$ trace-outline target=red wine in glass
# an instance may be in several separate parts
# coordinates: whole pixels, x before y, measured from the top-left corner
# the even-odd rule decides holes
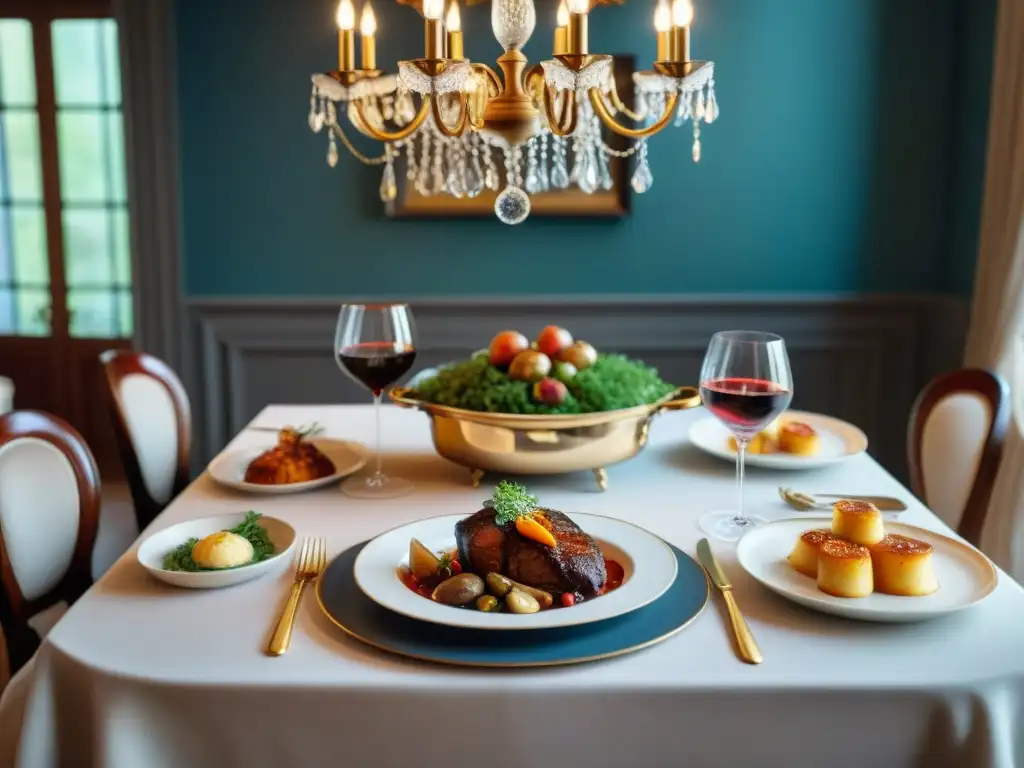
[[[736,435],[749,439],[765,428],[787,408],[792,398],[792,392],[779,384],[771,381],[748,378],[724,378],[706,381],[701,384],[701,396],[706,407]]]
[[[408,345],[390,342],[364,342],[343,347],[339,353],[339,361],[351,376],[364,384],[375,396],[379,396],[383,391],[404,376],[413,366],[416,356],[416,350]]]

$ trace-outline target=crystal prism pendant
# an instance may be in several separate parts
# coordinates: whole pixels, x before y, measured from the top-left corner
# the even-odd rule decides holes
[[[705,112],[705,102],[703,90],[696,91],[695,103],[693,113],[693,118],[695,122],[698,122],[704,118]]]
[[[531,205],[529,197],[520,187],[508,186],[497,198],[495,204],[495,214],[501,222],[510,225],[516,225],[521,223],[530,215]]]
[[[705,123],[710,124],[719,118],[719,108],[716,96],[713,87],[709,87],[708,99],[705,108]]]
[[[581,191],[587,194],[592,194],[598,189],[598,172],[595,161],[591,156],[591,152],[587,151],[580,154],[580,161],[578,165],[577,183]]]
[[[695,138],[694,141],[692,151],[693,163],[699,163],[701,156],[701,143],[699,138]]]
[[[536,167],[532,165],[528,170],[525,182],[525,189],[530,194],[536,194],[542,191],[543,187],[541,179]]]
[[[461,178],[456,168],[452,167],[449,170],[445,184],[446,191],[452,196],[458,199],[464,198],[465,192]]]
[[[466,166],[465,181],[466,195],[471,198],[478,196],[485,188],[478,169],[472,164]]]
[[[386,203],[394,201],[397,196],[397,187],[395,173],[393,165],[389,158],[385,166],[380,187],[380,199]]]
[[[643,194],[650,190],[654,182],[654,178],[647,159],[647,146],[645,142],[641,148],[639,161],[631,181],[631,185],[634,191],[638,194]]]
[[[325,116],[322,107],[318,105],[315,98],[311,96],[310,103],[310,111],[308,117],[308,123],[311,130],[315,133],[319,133],[323,128],[325,120]]]
[[[604,152],[599,152],[598,155],[600,166],[600,179],[601,187],[605,190],[611,190],[614,185],[614,181],[610,172],[609,163],[608,159]]]
[[[327,155],[327,160],[329,167],[334,168],[337,164],[339,159],[339,155],[333,132],[329,132],[329,145]]]

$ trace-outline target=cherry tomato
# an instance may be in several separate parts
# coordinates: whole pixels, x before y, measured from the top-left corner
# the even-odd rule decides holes
[[[462,573],[462,568],[460,562],[456,559],[452,559],[450,567],[453,575],[457,575]]]
[[[571,593],[561,593],[561,602],[564,607],[570,607],[574,605],[576,600],[575,594]]]

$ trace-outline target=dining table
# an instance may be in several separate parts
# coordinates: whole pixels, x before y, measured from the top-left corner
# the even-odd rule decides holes
[[[179,589],[154,580],[136,561],[137,541],[48,634],[35,657],[0,699],[0,733],[6,765],[153,768],[366,766],[523,768],[527,766],[772,766],[828,768],[852,766],[1024,766],[1024,591],[1003,572],[994,591],[983,602],[947,617],[904,625],[861,622],[813,612],[770,592],[740,569],[733,544],[710,541],[764,657],[758,666],[738,659],[722,597],[716,591],[694,621],[665,641],[632,654],[590,663],[543,668],[491,669],[447,666],[388,654],[347,637],[325,616],[309,590],[301,603],[289,652],[278,658],[266,654],[267,642],[294,580],[291,567],[229,589]],[[194,518],[254,510],[289,522],[300,536],[325,536],[329,558],[384,531],[422,518],[477,512],[499,478],[487,475],[476,489],[467,470],[436,455],[425,415],[385,405],[380,418],[385,470],[415,482],[415,492],[401,499],[371,500],[346,497],[336,485],[294,495],[249,495],[219,486],[204,472],[139,536]],[[615,517],[641,526],[694,557],[701,537],[697,517],[735,502],[735,467],[688,444],[688,428],[708,413],[699,410],[658,415],[643,453],[609,469],[609,488],[601,493],[589,473],[527,478],[528,488],[550,508]],[[824,468],[794,472],[747,467],[745,499],[750,511],[774,520],[799,515],[781,502],[776,489],[899,496],[909,505],[899,520],[955,537],[954,533],[869,455],[864,453]],[[273,445],[275,435],[252,427],[318,423],[329,436],[374,445],[374,414],[369,405],[270,405],[232,440],[227,450]]]

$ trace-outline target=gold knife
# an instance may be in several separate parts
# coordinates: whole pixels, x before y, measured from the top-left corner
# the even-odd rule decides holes
[[[732,592],[733,588],[731,584],[711,550],[707,539],[701,539],[697,545],[697,555],[701,564],[707,572],[712,583],[722,592],[728,611],[740,658],[744,661],[751,664],[759,664],[764,660],[761,652],[748,626],[739,609]]]

